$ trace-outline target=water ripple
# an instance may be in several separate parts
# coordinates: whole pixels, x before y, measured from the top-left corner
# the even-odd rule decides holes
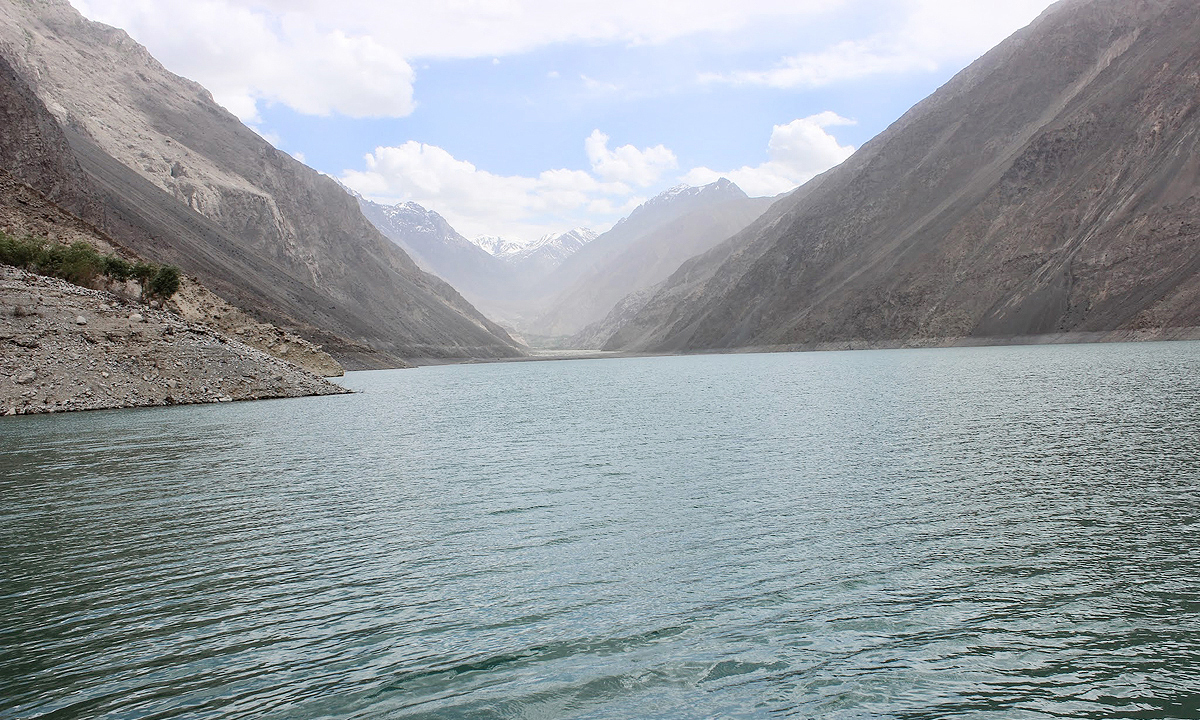
[[[1165,344],[673,358],[449,367],[348,376],[359,395],[286,401],[0,420],[0,718],[705,718],[1200,717],[1200,533],[1200,344]]]

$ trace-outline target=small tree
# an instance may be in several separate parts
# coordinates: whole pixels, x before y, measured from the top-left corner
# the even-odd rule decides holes
[[[165,302],[171,298],[180,288],[180,269],[171,265],[161,266],[149,283],[149,296],[156,297]]]
[[[131,276],[142,284],[144,290],[147,286],[158,270],[158,266],[142,261],[138,261],[132,265]]]
[[[109,255],[104,257],[104,274],[116,282],[124,282],[130,279],[133,275],[133,264],[115,255]]]

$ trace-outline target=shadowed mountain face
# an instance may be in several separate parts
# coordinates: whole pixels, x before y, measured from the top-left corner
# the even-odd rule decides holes
[[[73,154],[68,141],[55,119],[8,61],[0,54],[0,168],[36,190],[48,199],[81,216],[97,217],[99,209],[91,197],[93,190]]]
[[[123,32],[85,19],[63,0],[31,4],[0,0],[0,52],[54,115],[101,206],[101,227],[142,255],[182,266],[219,294],[253,314],[320,342],[352,366],[389,365],[399,358],[510,357],[522,354],[514,342],[443,281],[426,273],[365,219],[354,200],[332,181],[273,148],[218,105],[201,86],[167,72]]]
[[[610,337],[609,349],[690,350],[764,346],[801,346],[844,341],[929,341],[958,337],[995,338],[1054,333],[1200,326],[1200,42],[1200,6],[1192,0],[1070,0],[1059,4],[957,76],[845,162],[779,202],[738,236],[684,265]]]

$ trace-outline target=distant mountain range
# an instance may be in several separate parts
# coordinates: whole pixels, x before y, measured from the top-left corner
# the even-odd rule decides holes
[[[479,247],[489,254],[497,257],[501,257],[513,254],[527,246],[519,241],[499,236],[483,235],[471,239],[471,242]]]
[[[583,246],[597,237],[597,233],[587,228],[577,228],[566,232],[546,234],[532,243],[524,243],[496,236],[482,236],[472,239],[473,243],[490,254],[514,264],[520,264],[527,261],[543,262],[548,266],[556,266]]]
[[[566,259],[543,283],[539,314],[526,325],[526,330],[548,337],[572,337],[592,323],[602,320],[623,297],[660,282],[672,273],[685,261],[735,234],[758,217],[772,202],[767,198],[750,198],[731,181],[723,179],[701,187],[680,186],[669,189],[640,206],[609,230]]]
[[[1194,335],[1200,320],[1200,4],[1193,0],[1065,0],[973,64],[843,163],[782,199],[738,235],[684,264],[656,289],[625,298],[617,315],[606,320],[607,349],[660,352],[747,348],[849,347],[987,342],[1069,333],[1068,337],[1177,337]]]
[[[534,344],[577,345],[571,338],[589,324],[601,320],[623,296],[661,281],[687,259],[713,246],[747,225],[769,205],[770,199],[751,199],[731,182],[724,179],[703,187],[676,186],[641,205],[609,231],[599,235],[585,228],[544,236],[527,245],[495,236],[466,240],[437,213],[410,202],[388,207],[359,198],[364,214],[388,237],[407,251],[422,267],[451,283],[475,305]]]
[[[587,228],[578,228],[566,232],[547,234],[528,245],[515,248],[503,247],[497,256],[516,266],[535,268],[543,272],[551,272],[587,244],[598,237],[597,233]]]
[[[596,235],[589,230],[581,229],[565,233],[546,235],[533,243],[523,244],[496,237],[484,237],[471,241],[463,237],[438,213],[411,201],[390,206],[368,200],[351,191],[357,199],[365,217],[387,237],[409,254],[423,269],[440,277],[455,287],[472,303],[492,317],[512,324],[521,317],[531,288],[535,287],[567,257]]]

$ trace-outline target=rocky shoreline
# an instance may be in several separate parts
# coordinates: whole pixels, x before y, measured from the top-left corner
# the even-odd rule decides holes
[[[101,409],[189,404],[349,393],[345,388],[219,332],[210,326],[106,292],[92,290],[6,266],[0,266],[0,416]]]

